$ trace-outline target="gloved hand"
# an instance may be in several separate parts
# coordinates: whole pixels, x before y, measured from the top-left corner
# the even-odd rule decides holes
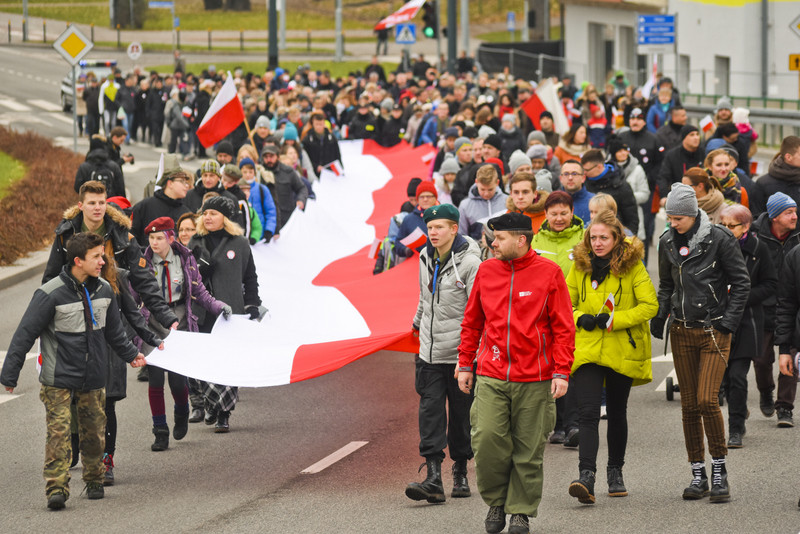
[[[263,236],[262,238],[265,243],[269,243],[271,240],[273,236],[273,233],[267,230],[268,231],[264,231]]]
[[[663,339],[663,335],[666,319],[657,317],[653,317],[650,322],[650,330],[652,336],[658,339]]]
[[[721,320],[716,320],[718,321],[712,321],[712,324],[715,329],[724,334],[730,334],[733,332],[727,328],[727,327],[723,325]]]
[[[256,244],[257,243],[256,239],[252,237],[248,237],[249,244],[251,245],[251,246]]]
[[[610,315],[606,313],[602,313],[595,316],[595,320],[597,328],[607,328],[609,319],[610,319]]]
[[[261,321],[268,311],[265,307],[261,306],[255,306],[251,305],[245,307],[245,311],[247,311],[250,316],[250,320],[254,320]]]
[[[225,304],[222,308],[221,312],[223,316],[224,319],[229,319],[232,314],[232,310],[231,306]]]
[[[591,331],[595,328],[596,324],[596,320],[594,315],[590,314],[583,314],[577,321],[576,323],[578,327],[582,328],[587,331]]]

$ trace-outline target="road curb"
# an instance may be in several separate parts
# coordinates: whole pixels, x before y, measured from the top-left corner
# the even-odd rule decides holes
[[[24,258],[17,261],[15,265],[4,267],[0,267],[0,290],[4,290],[29,279],[44,272],[49,256],[49,249],[35,252]]]

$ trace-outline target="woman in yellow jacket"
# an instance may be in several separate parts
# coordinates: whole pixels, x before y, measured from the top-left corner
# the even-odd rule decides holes
[[[658,306],[656,292],[643,263],[644,246],[637,238],[625,238],[624,229],[611,210],[603,210],[595,216],[585,233],[584,238],[574,249],[574,264],[566,279],[571,298],[576,325],[576,345],[570,388],[574,388],[578,406],[580,439],[579,450],[579,478],[571,483],[568,493],[587,505],[595,502],[594,487],[599,436],[598,432],[602,387],[606,388],[608,427],[607,437],[609,453],[607,475],[610,497],[627,496],[622,475],[627,439],[627,402],[631,386],[652,381],[650,335],[648,321],[657,314]]]

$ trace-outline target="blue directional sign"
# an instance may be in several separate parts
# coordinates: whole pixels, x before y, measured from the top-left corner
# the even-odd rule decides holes
[[[156,0],[152,0],[148,3],[148,7],[152,9],[156,9],[160,8],[165,9],[171,9],[174,5],[172,1]]]
[[[638,30],[637,41],[639,45],[675,45],[676,25],[675,15],[640,15],[638,18]]]
[[[507,15],[507,29],[510,33],[511,32],[515,31],[516,21],[514,12],[508,12]]]
[[[395,26],[395,40],[396,44],[408,45],[415,44],[417,40],[416,37],[416,25],[412,23],[403,23]]]

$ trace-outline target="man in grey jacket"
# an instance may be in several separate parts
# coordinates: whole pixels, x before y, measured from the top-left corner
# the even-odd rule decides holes
[[[471,496],[467,478],[467,461],[473,457],[470,439],[469,414],[473,395],[459,390],[455,371],[458,360],[458,346],[460,342],[460,326],[469,295],[480,263],[480,250],[473,240],[458,233],[459,211],[450,203],[427,208],[422,217],[428,229],[429,242],[420,254],[420,298],[412,329],[420,338],[420,348],[416,363],[415,387],[420,397],[419,413],[420,453],[426,460],[427,474],[425,481],[409,483],[404,493],[413,500],[437,503],[446,501],[441,475],[441,464],[445,457],[444,450],[447,446],[452,460],[453,488],[451,496],[455,498]]]

